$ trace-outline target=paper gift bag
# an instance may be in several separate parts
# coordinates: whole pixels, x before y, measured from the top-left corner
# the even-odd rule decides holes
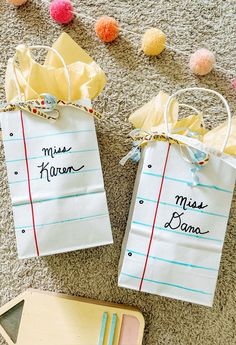
[[[122,249],[119,271],[119,286],[210,306],[212,305],[230,208],[235,182],[235,158],[229,165],[227,155],[203,145],[195,139],[169,133],[168,139],[163,133],[158,140],[148,140],[142,152],[133,194],[127,228]],[[198,165],[204,165],[196,171],[191,167],[197,165],[190,162],[182,152],[184,143],[188,142],[190,150],[195,146],[208,153],[203,161],[197,161]],[[230,119],[227,127],[230,128]],[[195,153],[200,153],[196,149]]]
[[[17,88],[23,101],[10,102],[2,113],[1,122],[8,177],[12,203],[19,258],[26,258],[64,252],[112,243],[112,236],[107,205],[97,139],[94,120],[96,113],[91,107],[89,97],[93,91],[92,97],[101,91],[103,86],[99,79],[103,74],[97,65],[91,71],[87,70],[82,84],[78,85],[76,78],[80,68],[85,74],[85,67],[79,65],[79,57],[81,48],[73,50],[75,60],[74,65],[71,60],[69,65],[59,48],[65,45],[74,46],[75,42],[67,35],[63,34],[56,43],[58,55],[66,66],[67,75],[63,68],[52,65],[39,65],[32,59],[29,49],[22,46],[18,48],[19,68],[11,61],[9,69],[16,69],[15,77],[17,81],[15,89],[8,87],[7,95],[11,95],[12,100],[18,99],[15,95]],[[28,98],[42,91],[53,93],[56,97],[61,96],[62,100],[50,108],[55,98],[47,95],[36,101],[28,101]],[[44,89],[42,79],[47,75],[48,69],[51,74],[52,84],[48,79]],[[74,102],[74,98],[79,96],[86,97],[87,101]],[[33,86],[35,79],[31,80],[33,74],[38,77],[38,84]],[[57,78],[61,83],[66,74],[69,79],[62,84],[56,82]],[[12,79],[8,77],[7,86],[11,85],[14,76],[14,72]],[[70,98],[70,102],[66,99],[67,91]],[[74,79],[69,78],[72,70]],[[98,76],[97,87],[94,82]],[[58,118],[53,122],[52,117]]]

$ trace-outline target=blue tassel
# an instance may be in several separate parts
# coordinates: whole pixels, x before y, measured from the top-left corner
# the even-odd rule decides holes
[[[134,142],[133,145],[132,149],[128,152],[128,154],[121,159],[119,163],[122,165],[126,165],[125,164],[130,158],[133,162],[137,162],[136,163],[140,160],[141,154],[141,150],[139,146],[139,142]]]

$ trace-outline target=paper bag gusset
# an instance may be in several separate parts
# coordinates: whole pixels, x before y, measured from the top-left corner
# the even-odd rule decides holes
[[[43,65],[39,64],[33,59],[30,48],[24,45],[19,45],[16,49],[16,53],[18,64],[15,68],[17,78],[19,85],[22,100],[31,100],[38,99],[40,94],[47,93],[53,95],[60,100],[68,101],[68,83],[62,63],[58,57],[51,51],[49,51]],[[106,83],[106,78],[104,72],[82,48],[66,33],[62,33],[56,42],[52,46],[63,58],[68,69],[70,75],[72,90],[71,100],[76,101],[80,99],[94,99],[101,93]],[[5,84],[6,96],[8,102],[15,101],[19,98],[15,84],[13,69],[13,59],[9,59],[7,68]]]
[[[133,140],[132,150],[120,161],[123,163],[130,158],[134,161],[139,161],[139,165],[124,238],[119,267],[119,286],[208,306],[212,306],[213,302],[221,256],[235,183],[236,173],[235,144],[235,118],[231,119],[231,113],[226,99],[215,91],[201,88],[191,88],[178,91],[171,96],[165,95],[161,92],[155,99],[131,115],[130,120],[136,128],[130,134]],[[201,113],[190,105],[177,103],[176,96],[183,92],[195,90],[207,92],[218,96],[223,102],[227,111],[228,121],[214,130],[206,131]],[[173,113],[173,105],[175,110],[184,105],[190,113],[197,114],[178,120],[178,114]],[[172,103],[172,112],[167,112]]]
[[[106,81],[104,73],[88,54],[84,51],[66,34],[62,34],[52,48],[44,46],[28,46],[21,45],[16,48],[16,54],[9,60],[6,78],[6,93],[8,102],[1,110],[1,124],[8,177],[11,196],[19,259],[53,254],[109,244],[113,242],[103,178],[95,125],[95,117],[99,119],[102,117],[92,107],[91,100],[97,96],[103,89]],[[38,48],[50,50],[42,66],[33,60],[30,50]]]

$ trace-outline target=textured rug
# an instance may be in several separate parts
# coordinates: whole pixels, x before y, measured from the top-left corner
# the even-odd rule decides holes
[[[106,119],[96,124],[114,238],[114,245],[35,259],[18,261],[17,257],[12,214],[3,151],[1,146],[0,157],[0,260],[1,264],[0,281],[1,305],[28,288],[32,287],[138,306],[143,313],[146,323],[143,345],[191,345],[232,345],[236,343],[235,330],[236,306],[235,285],[236,243],[235,245],[236,201],[234,197],[223,253],[215,300],[213,309],[117,287],[117,269],[122,241],[125,229],[137,166],[130,162],[122,168],[118,163],[131,146],[127,135],[131,128],[127,119],[132,110],[142,105],[158,93],[160,89],[170,93],[187,86],[202,86],[212,88],[222,93],[227,98],[234,114],[236,109],[236,94],[231,85],[232,75],[227,75],[223,72],[215,71],[205,77],[198,78],[189,73],[186,56],[174,53],[168,49],[157,58],[146,57],[140,51],[139,37],[129,34],[121,35],[113,44],[103,45],[95,36],[89,18],[77,19],[67,26],[59,26],[49,18],[48,6],[39,0],[29,0],[27,4],[18,9],[11,6],[4,0],[0,0],[0,96],[4,99],[4,76],[7,59],[12,55],[17,44],[22,43],[51,45],[63,30],[71,35],[101,66],[107,74],[108,83],[103,93],[95,102],[96,108],[105,113]],[[236,51],[236,4],[234,0],[194,0],[161,0],[126,1],[120,0],[82,0],[78,1],[79,11],[97,17],[105,14],[115,16],[127,30],[142,32],[147,28],[153,26],[161,28],[168,35],[168,44],[190,53],[199,47],[208,47],[217,53],[217,61],[220,66],[235,71]],[[206,110],[206,122],[209,129],[225,117],[223,109],[215,99],[202,95],[198,98],[186,94],[185,102]],[[6,344],[1,338],[0,344]]]

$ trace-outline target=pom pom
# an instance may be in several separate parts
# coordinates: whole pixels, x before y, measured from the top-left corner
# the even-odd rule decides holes
[[[103,41],[107,43],[110,42],[114,41],[118,36],[119,34],[119,25],[117,21],[113,18],[108,16],[103,16],[98,19],[95,25],[95,31],[97,36]]]
[[[215,54],[210,51],[204,48],[201,48],[191,55],[189,63],[189,67],[192,72],[197,75],[201,75],[202,76],[208,74],[213,69],[215,62]]]
[[[236,89],[236,79],[235,79],[232,84],[233,88]]]
[[[26,0],[8,0],[9,3],[15,6],[20,6],[26,3],[28,1]]]
[[[143,51],[146,55],[155,56],[159,55],[165,48],[166,39],[166,35],[160,30],[156,28],[149,28],[144,34],[142,38],[142,49]]]
[[[73,7],[70,1],[68,0],[53,0],[50,5],[50,14],[52,18],[53,19],[57,22],[61,24],[66,24],[70,22],[74,17],[73,11]]]

